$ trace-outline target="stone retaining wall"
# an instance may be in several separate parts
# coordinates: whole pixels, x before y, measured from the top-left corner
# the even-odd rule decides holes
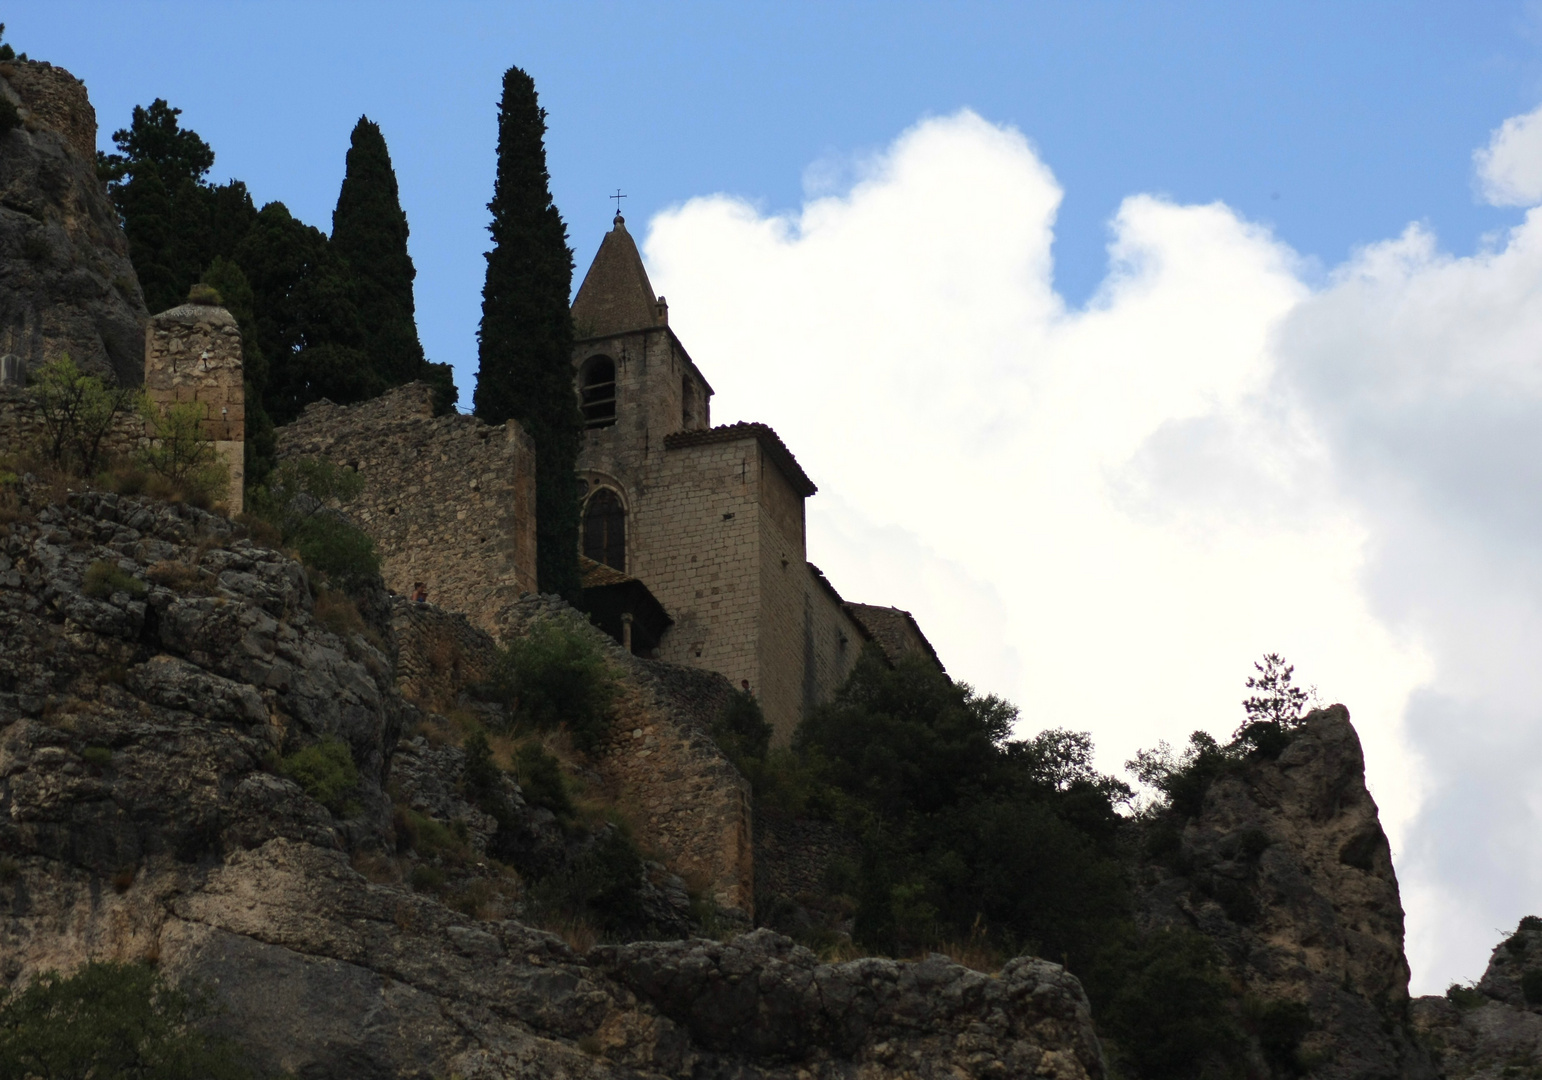
[[[422,707],[442,712],[455,707],[462,688],[485,679],[496,651],[495,643],[489,635],[471,624],[465,615],[426,603],[415,603],[398,596],[392,603],[392,621],[398,647],[397,685],[402,695]]]
[[[630,811],[638,841],[697,890],[710,897],[724,910],[752,920],[754,911],[754,865],[751,790],[707,732],[734,690],[718,673],[632,656],[561,600],[550,595],[530,595],[500,613],[499,624],[505,636],[524,634],[539,620],[558,619],[591,636],[621,685],[611,737],[595,764],[612,798]]]

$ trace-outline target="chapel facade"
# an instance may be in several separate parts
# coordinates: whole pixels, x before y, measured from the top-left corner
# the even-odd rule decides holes
[[[806,713],[829,698],[846,679],[866,642],[875,639],[856,605],[847,605],[819,570],[807,561],[805,503],[818,489],[773,429],[759,423],[710,424],[711,386],[671,328],[665,298],[655,295],[635,243],[618,213],[573,302],[575,382],[585,426],[577,467],[583,489],[582,550],[591,609],[596,595],[649,594],[657,604],[624,604],[625,634],[632,648],[667,661],[714,670],[755,693],[779,740],[785,741]],[[891,635],[937,661],[909,614],[890,608],[866,608],[903,618],[913,633]]]

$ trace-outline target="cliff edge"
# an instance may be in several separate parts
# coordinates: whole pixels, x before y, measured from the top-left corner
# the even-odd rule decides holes
[[[207,987],[224,1010],[220,1023],[258,1066],[313,1077],[614,1077],[671,1076],[927,1078],[1035,1075],[1077,1080],[1106,1074],[1081,985],[1057,965],[1022,957],[989,977],[938,957],[917,963],[871,958],[833,965],[765,930],[724,943],[702,940],[599,946],[581,955],[557,937],[508,918],[472,918],[406,886],[371,882],[354,868],[393,840],[389,789],[398,739],[412,707],[396,693],[388,620],[370,632],[331,628],[317,608],[304,567],[283,554],[252,543],[225,519],[186,507],[106,494],[70,494],[62,505],[26,481],[0,517],[0,980],[15,988],[41,969],[69,969],[87,959],[152,960],[171,978]],[[360,776],[351,799],[324,806],[274,764],[297,747],[345,744]]]
[[[1276,1004],[1274,1024],[1260,1024],[1259,1042],[1275,1042],[1288,1069],[1324,1079],[1375,1077],[1433,1078],[1437,1072],[1410,1025],[1403,913],[1389,847],[1365,780],[1363,751],[1346,709],[1339,704],[1309,714],[1274,758],[1257,752],[1213,781],[1194,817],[1163,821],[1148,839],[1149,862],[1142,868],[1138,903],[1145,924],[1190,926],[1218,944],[1249,999]],[[1294,1018],[1278,1009],[1279,1002],[1296,1007]]]
[[[31,369],[67,354],[85,371],[124,385],[138,385],[143,377],[146,308],[116,210],[95,171],[96,118],[84,85],[64,70],[42,61],[0,61],[0,94],[16,106],[22,125],[0,133],[0,353],[19,355]]]

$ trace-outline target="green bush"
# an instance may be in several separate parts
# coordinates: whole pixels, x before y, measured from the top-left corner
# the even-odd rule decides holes
[[[609,827],[565,869],[541,879],[531,888],[529,895],[534,912],[541,917],[561,916],[585,918],[608,936],[615,938],[634,937],[651,929],[641,905],[641,889],[644,868],[641,854],[628,836],[619,828]]]
[[[16,128],[21,126],[22,122],[15,104],[2,94],[0,94],[0,135],[3,135]]]
[[[115,563],[105,560],[96,560],[88,568],[83,579],[82,590],[86,595],[104,600],[116,592],[123,592],[133,596],[144,595],[148,590],[148,585],[144,582],[124,571]]]
[[[84,748],[81,754],[82,759],[89,764],[99,768],[104,767],[111,764],[113,754],[109,747],[101,746],[89,746]]]
[[[143,398],[134,389],[109,387],[99,378],[82,373],[67,354],[42,366],[31,376],[29,383],[43,423],[45,435],[43,450],[55,465],[83,476],[93,476],[102,464],[104,442],[119,416],[142,407]]]
[[[24,990],[0,994],[0,1076],[57,1078],[132,1077],[142,1080],[218,1080],[250,1076],[227,1041],[205,1034],[198,1025],[214,1013],[207,999],[174,986],[152,968],[141,964],[90,962],[66,977],[50,971],[35,976]]]
[[[1208,938],[1191,930],[1175,928],[1153,931],[1116,959],[1117,988],[1106,994],[1099,1025],[1115,1035],[1118,1057],[1134,1067],[1133,1072],[1144,1080],[1189,1080],[1242,1074],[1246,1043],[1231,1010],[1232,995],[1218,949]]]
[[[191,286],[187,299],[188,304],[214,306],[223,306],[223,300],[218,290],[207,283],[199,282]]]
[[[516,775],[524,797],[530,804],[551,810],[561,820],[571,819],[576,813],[558,759],[537,743],[531,742],[519,747],[516,757]]]
[[[335,516],[318,514],[307,518],[292,531],[287,539],[297,550],[303,562],[325,575],[327,581],[347,594],[356,595],[368,584],[379,577],[380,563],[373,540],[362,530]]]
[[[203,426],[209,409],[203,402],[177,402],[163,409],[146,399],[140,399],[140,412],[148,430],[149,444],[137,454],[138,463],[144,468],[168,481],[192,502],[206,504],[223,499],[228,493],[229,475],[217,460],[214,444],[206,435]]]
[[[554,620],[537,622],[526,636],[514,639],[500,651],[482,693],[502,702],[516,725],[539,729],[566,728],[577,748],[591,754],[599,748],[609,731],[611,706],[616,694],[615,683],[595,643],[579,628]]]
[[[276,531],[279,543],[295,547],[302,561],[342,591],[354,596],[379,577],[380,560],[372,538],[329,508],[333,504],[346,504],[363,490],[364,482],[357,472],[317,458],[287,461],[272,471],[266,484],[252,488],[247,501],[248,522],[266,530]]]
[[[743,773],[751,770],[747,766],[765,760],[774,728],[765,720],[759,701],[749,691],[736,691],[731,694],[721,713],[713,723],[711,732],[718,745]]]
[[[283,774],[298,783],[307,794],[339,816],[349,816],[357,812],[357,805],[348,798],[358,787],[359,775],[350,748],[340,739],[330,738],[301,749],[283,758],[281,767]]]
[[[1527,1003],[1533,1005],[1542,1004],[1542,968],[1535,968],[1524,971],[1521,977],[1521,986],[1524,998]]]
[[[1448,986],[1445,995],[1450,1002],[1458,1008],[1465,1011],[1482,1006],[1488,1001],[1487,997],[1475,987],[1453,983]]]

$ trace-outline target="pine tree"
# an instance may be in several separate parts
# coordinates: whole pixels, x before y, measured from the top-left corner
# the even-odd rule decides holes
[[[428,375],[415,321],[413,287],[415,270],[408,251],[408,222],[400,204],[397,182],[385,140],[378,125],[361,116],[352,133],[345,174],[333,218],[332,247],[349,265],[352,281],[352,301],[363,326],[367,359],[383,386],[395,386]]]
[[[580,587],[577,564],[579,509],[575,471],[581,426],[572,380],[571,355],[573,335],[569,306],[574,261],[561,215],[552,201],[544,148],[545,118],[531,77],[516,67],[505,72],[500,108],[496,182],[490,208],[493,249],[489,252],[479,339],[479,370],[475,400],[475,414],[493,424],[516,418],[532,436],[536,447],[538,588],[575,599]]]

